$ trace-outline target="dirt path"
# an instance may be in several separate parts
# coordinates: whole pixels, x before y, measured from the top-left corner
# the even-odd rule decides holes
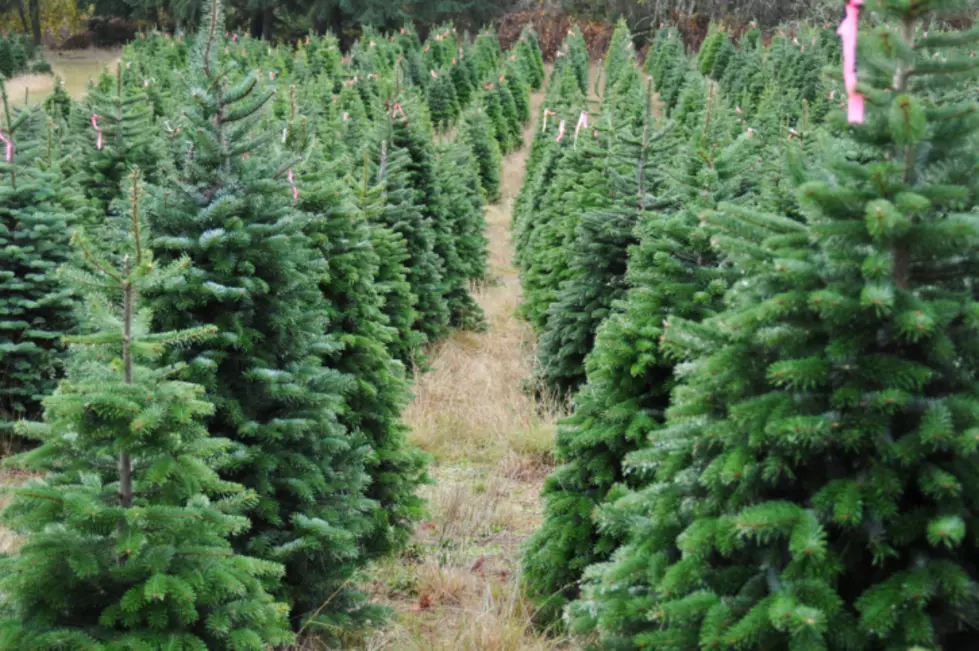
[[[514,266],[510,227],[513,205],[522,185],[534,127],[529,125],[524,134],[525,146],[504,159],[502,201],[486,209],[491,273],[496,282],[475,292],[490,326],[485,333],[458,333],[431,352],[432,370],[416,379],[415,399],[404,415],[415,442],[435,457],[432,473],[436,483],[423,491],[430,502],[430,519],[420,524],[409,551],[397,558],[386,561],[372,571],[374,599],[395,609],[398,618],[362,646],[369,650],[428,651],[539,651],[569,648],[564,641],[546,638],[530,626],[531,606],[520,596],[518,571],[520,546],[541,520],[540,487],[552,464],[554,424],[561,411],[556,405],[539,405],[524,389],[533,369],[534,337],[528,325],[515,315],[522,299],[518,273]],[[544,96],[536,93],[532,98],[532,115],[537,115]]]

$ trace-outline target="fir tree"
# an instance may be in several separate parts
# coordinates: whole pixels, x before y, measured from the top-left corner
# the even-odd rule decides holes
[[[153,197],[156,232],[153,247],[163,262],[187,256],[193,265],[182,282],[166,284],[155,297],[157,320],[168,330],[209,324],[218,330],[213,339],[178,350],[192,378],[204,385],[217,408],[209,426],[235,443],[234,462],[224,475],[259,493],[253,512],[254,528],[235,542],[241,551],[286,564],[286,575],[280,591],[298,617],[314,611],[324,630],[353,623],[350,619],[362,613],[360,596],[345,585],[361,562],[357,541],[370,527],[375,504],[364,495],[368,479],[363,470],[370,450],[360,435],[349,432],[336,420],[351,378],[328,366],[328,360],[343,344],[325,333],[330,313],[319,286],[325,263],[304,232],[308,219],[293,206],[298,189],[291,175],[292,154],[279,155],[270,144],[279,134],[259,127],[270,94],[252,74],[239,77],[217,65],[218,34],[223,30],[223,10],[214,0],[195,44],[189,76],[193,101],[184,113],[188,158],[179,175]]]
[[[98,224],[105,220],[111,203],[123,194],[123,182],[132,166],[139,167],[146,183],[158,183],[166,166],[166,151],[159,137],[159,130],[155,127],[145,89],[123,85],[124,74],[129,74],[124,65],[120,65],[114,78],[104,71],[98,83],[90,86],[88,94],[72,114],[69,158],[66,171],[91,205],[90,212],[84,217],[89,223]]]
[[[607,161],[607,145],[589,134],[581,138],[576,147],[573,143],[573,130],[569,129],[560,146],[562,152],[554,177],[546,191],[536,213],[528,216],[528,231],[521,261],[521,278],[525,296],[522,312],[537,330],[545,329],[548,317],[548,310],[557,298],[559,287],[573,275],[570,268],[571,246],[582,215],[607,208],[611,203],[608,186]]]
[[[411,325],[413,331],[419,335],[421,343],[436,341],[445,335],[449,325],[450,311],[445,299],[444,260],[436,251],[437,239],[434,225],[429,214],[436,206],[421,206],[427,192],[417,185],[423,177],[426,181],[428,193],[434,197],[434,163],[418,135],[412,133],[406,115],[399,115],[385,125],[381,125],[372,146],[372,176],[382,188],[381,207],[375,213],[376,222],[401,235],[407,248],[408,258],[404,264],[413,297],[414,319]],[[419,155],[419,166],[414,165],[409,146],[415,146]],[[416,352],[413,347],[401,361],[412,367],[411,355]]]
[[[659,138],[652,131],[652,90],[648,88],[644,123],[638,135],[626,124],[619,127],[610,126],[606,135],[608,156],[605,171],[609,179],[609,203],[582,214],[573,239],[569,244],[569,274],[560,287],[556,299],[548,309],[538,351],[540,374],[546,387],[559,396],[573,392],[585,379],[584,361],[594,342],[595,333],[608,314],[612,305],[623,294],[628,250],[635,242],[634,230],[638,220],[650,204],[647,157],[649,149]]]
[[[437,165],[437,172],[440,189],[442,218],[448,225],[453,247],[453,255],[450,261],[446,261],[445,276],[448,283],[447,299],[451,312],[451,323],[455,328],[478,329],[485,325],[482,310],[471,295],[469,289],[471,282],[485,279],[488,241],[485,234],[486,225],[475,162],[469,148],[461,141],[440,150]]]
[[[416,306],[418,300],[408,279],[409,271],[406,265],[411,257],[405,236],[386,223],[385,218],[389,207],[387,189],[387,148],[382,142],[381,163],[378,169],[379,180],[371,186],[370,153],[365,150],[362,175],[357,187],[356,207],[370,227],[370,242],[377,255],[378,265],[375,275],[374,285],[381,299],[381,310],[386,318],[386,324],[395,330],[396,335],[388,344],[388,348],[394,358],[406,365],[411,364],[417,351],[424,341],[424,336],[413,329],[418,317]]]
[[[849,126],[853,142],[828,149],[820,175],[799,188],[806,223],[725,205],[708,218],[725,231],[716,246],[746,258],[738,264],[749,275],[730,292],[725,312],[699,325],[670,317],[664,332],[664,350],[696,359],[682,371],[665,428],[655,433],[656,445],[633,456],[628,463],[650,479],[625,505],[634,528],[630,542],[607,568],[597,568],[581,611],[597,617],[609,644],[627,648],[968,649],[975,639],[977,571],[973,513],[977,488],[975,371],[977,366],[974,275],[977,238],[972,144],[979,126],[976,104],[923,100],[926,91],[974,81],[976,67],[967,54],[943,49],[949,46],[975,47],[975,32],[915,35],[917,21],[941,19],[930,11],[954,10],[959,3],[940,1],[928,4],[874,3],[871,7],[898,29],[879,27],[863,43],[858,77],[869,108],[864,124]]]
[[[476,107],[467,111],[463,117],[460,136],[469,145],[474,159],[478,167],[479,184],[486,201],[493,203],[501,199],[501,176],[502,154],[498,143],[494,137],[492,127],[487,115],[481,108]]]
[[[53,391],[61,371],[63,351],[60,339],[74,327],[72,291],[55,276],[55,270],[71,258],[70,228],[74,221],[72,214],[76,202],[64,187],[58,167],[46,169],[33,163],[43,144],[36,140],[39,117],[34,109],[22,109],[15,117],[11,114],[4,85],[0,80],[0,98],[3,118],[0,122],[0,273],[0,436],[9,437],[14,420],[38,418],[41,412],[40,400]]]
[[[432,69],[432,78],[427,89],[426,102],[429,108],[433,125],[437,131],[444,131],[453,125],[460,112],[460,105],[456,94],[454,82],[446,68],[437,72]]]
[[[398,334],[391,326],[382,311],[383,300],[376,282],[380,261],[373,247],[363,245],[370,240],[370,226],[355,205],[345,182],[330,170],[325,159],[307,163],[308,171],[298,177],[303,188],[298,207],[311,215],[307,231],[328,264],[319,284],[328,304],[328,331],[343,347],[330,355],[331,366],[353,379],[344,393],[345,408],[338,416],[341,425],[365,438],[372,450],[367,469],[371,479],[367,495],[377,503],[375,528],[363,537],[370,556],[388,552],[404,544],[414,522],[420,515],[422,501],[415,494],[418,485],[426,480],[424,456],[406,441],[406,428],[400,421],[400,414],[409,399],[404,365],[394,360],[389,347]]]
[[[605,78],[605,85],[603,96],[608,97],[612,88],[618,80],[624,66],[631,65],[631,53],[633,49],[631,32],[625,19],[620,17],[614,30],[604,59],[603,70]]]
[[[496,83],[486,83],[482,94],[483,108],[493,128],[494,136],[502,153],[507,154],[516,146],[512,138],[510,123],[507,118],[506,108],[502,101],[502,95],[498,92]]]
[[[66,280],[87,297],[83,333],[67,340],[74,345],[68,376],[45,402],[45,424],[22,425],[18,431],[38,440],[42,446],[7,462],[45,475],[8,491],[14,498],[3,514],[4,524],[25,537],[18,553],[4,561],[2,584],[6,609],[0,621],[0,645],[9,650],[82,649],[263,649],[291,641],[284,604],[276,604],[264,588],[282,575],[282,565],[236,554],[228,538],[250,526],[241,511],[256,501],[255,494],[220,478],[216,471],[228,462],[229,441],[210,437],[201,420],[214,411],[200,386],[174,379],[181,368],[159,364],[160,353],[211,333],[209,328],[154,333],[143,293],[158,285],[178,281],[187,268],[187,259],[156,266],[144,241],[139,176],[135,171],[131,188],[131,242],[118,269],[79,237],[86,264],[66,273]]]
[[[525,564],[526,585],[541,604],[541,616],[554,615],[578,589],[577,583],[588,565],[606,560],[624,538],[628,528],[618,521],[597,522],[596,512],[620,496],[627,478],[623,461],[628,453],[646,446],[645,437],[658,428],[667,406],[675,359],[659,350],[665,317],[684,315],[695,322],[716,310],[730,279],[710,247],[711,231],[699,222],[700,210],[713,207],[716,201],[748,195],[744,183],[744,155],[753,142],[746,136],[716,152],[715,148],[727,131],[714,96],[702,96],[701,128],[673,155],[651,169],[649,174],[662,176],[661,201],[669,202],[657,211],[640,214],[638,232],[641,243],[630,252],[627,278],[629,289],[621,304],[600,329],[592,352],[586,361],[587,383],[575,397],[575,414],[561,425],[558,435],[558,454],[562,464],[544,485],[545,524],[529,543]]]

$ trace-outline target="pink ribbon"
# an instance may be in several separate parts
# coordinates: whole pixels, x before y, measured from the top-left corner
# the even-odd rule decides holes
[[[576,126],[575,135],[574,146],[576,147],[579,135],[582,128],[588,129],[588,115],[587,111],[582,111]]]
[[[96,145],[98,150],[102,150],[103,146],[103,134],[97,122],[98,118],[97,114],[93,113],[91,117],[91,124],[93,128],[97,133],[97,141]]]
[[[349,119],[349,113],[345,112],[343,115],[343,121],[348,121]]]
[[[848,0],[845,11],[845,17],[837,31],[841,38],[843,49],[843,72],[845,85],[848,97],[848,123],[863,123],[865,108],[864,96],[857,91],[856,54],[859,24],[860,7],[864,0]]]
[[[403,119],[407,122],[407,117],[405,113],[401,104],[400,103],[396,103],[393,108],[392,114],[392,118],[393,118],[400,114]]]
[[[433,80],[438,78],[438,77],[437,73],[433,70],[432,71],[431,69],[430,74]]]
[[[292,169],[290,168],[287,173],[287,177],[289,182],[291,186],[294,203],[298,202],[299,192],[295,182],[294,174]]]
[[[8,163],[12,162],[13,158],[13,153],[14,147],[12,137],[9,139],[3,135],[3,131],[0,131],[0,139],[5,145],[5,161]]]
[[[565,121],[561,120],[559,127],[559,133],[556,139],[556,142],[561,142],[565,135]]]

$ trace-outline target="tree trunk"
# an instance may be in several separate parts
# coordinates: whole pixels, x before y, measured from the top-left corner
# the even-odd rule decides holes
[[[31,33],[31,32],[24,6],[23,0],[19,0],[17,4],[17,11],[19,15],[22,25],[25,36]]]
[[[40,0],[28,0],[31,23],[31,28],[33,43],[36,45],[40,45],[42,36],[40,14]]]

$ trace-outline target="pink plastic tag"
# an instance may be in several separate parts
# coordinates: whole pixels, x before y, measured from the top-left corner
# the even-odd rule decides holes
[[[91,117],[91,123],[93,128],[97,133],[97,141],[96,145],[98,150],[102,150],[103,146],[103,134],[99,126],[97,121],[99,117],[94,112]]]
[[[857,91],[856,54],[858,36],[860,7],[864,0],[849,0],[845,8],[846,15],[837,32],[841,36],[843,53],[843,72],[845,85],[848,97],[848,123],[863,123],[865,114],[865,107],[864,96]]]

